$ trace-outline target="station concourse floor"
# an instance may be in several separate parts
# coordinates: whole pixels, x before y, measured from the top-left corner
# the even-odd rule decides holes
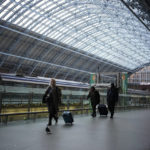
[[[108,117],[99,117],[99,113],[96,118],[92,118],[90,115],[86,115],[74,116],[75,121],[73,125],[65,125],[63,119],[60,117],[58,124],[54,124],[51,126],[52,134],[45,134],[45,128],[47,123],[47,119],[38,119],[34,122],[32,121],[22,122],[10,123],[6,126],[0,126],[0,150],[150,150],[150,109],[139,109],[141,110],[124,111],[116,113],[113,119],[110,119],[108,115]]]

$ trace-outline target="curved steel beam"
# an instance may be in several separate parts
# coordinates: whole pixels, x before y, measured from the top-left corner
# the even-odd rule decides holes
[[[0,51],[0,54],[7,56],[15,57],[21,59],[30,61],[38,63],[45,64],[57,67],[67,69],[71,69],[72,70],[81,72],[91,74],[92,72],[85,71],[73,68],[64,66],[63,65],[59,65],[47,62],[34,59],[20,56],[9,53],[7,53]]]
[[[65,50],[73,52],[73,53],[81,55],[90,59],[95,60],[99,62],[103,62],[112,66],[119,67],[117,68],[128,70],[126,71],[130,71],[130,69],[126,69],[126,68],[115,65],[113,63],[109,63],[104,61],[97,58],[96,58],[89,56],[86,55],[81,53],[82,52],[75,51],[71,49],[61,46],[57,44],[55,44],[51,42],[47,41],[43,39],[40,39],[31,35],[24,33],[21,32],[14,29],[12,29],[8,27],[1,25],[0,26],[1,27],[11,31],[18,33],[31,38],[35,39],[39,41],[41,41],[45,43],[53,45],[58,47],[61,48],[65,49]]]

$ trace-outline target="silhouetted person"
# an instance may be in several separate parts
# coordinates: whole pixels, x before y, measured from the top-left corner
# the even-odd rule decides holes
[[[115,106],[118,101],[118,90],[114,85],[114,83],[111,83],[111,86],[109,90],[108,88],[107,95],[107,100],[108,108],[111,114],[110,118],[113,118]]]
[[[47,103],[48,108],[49,116],[48,126],[51,126],[52,124],[52,118],[54,118],[57,124],[58,120],[58,117],[59,103],[61,103],[61,91],[56,85],[56,81],[53,79],[51,79],[51,81],[50,85],[47,89],[43,97],[43,103]],[[47,126],[46,131],[46,132],[50,132],[50,130]]]
[[[100,95],[98,91],[94,89],[96,88],[94,87],[93,85],[90,89],[89,93],[87,97],[87,100],[89,97],[91,101],[92,111],[93,109],[92,116],[92,117],[96,117],[96,105],[100,103]]]

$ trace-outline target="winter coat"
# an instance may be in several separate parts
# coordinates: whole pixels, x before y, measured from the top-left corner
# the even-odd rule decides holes
[[[114,87],[112,88],[110,88],[107,92],[107,104],[110,105],[115,105],[118,100],[118,89]]]
[[[56,110],[58,110],[58,107],[61,102],[61,91],[57,86],[53,88],[50,86],[49,86],[46,91],[43,97],[43,103],[47,103],[48,107],[52,108],[52,107]]]
[[[91,102],[92,105],[96,105],[100,103],[100,95],[98,91],[94,90],[95,91],[90,91],[87,97],[87,99],[90,98]]]

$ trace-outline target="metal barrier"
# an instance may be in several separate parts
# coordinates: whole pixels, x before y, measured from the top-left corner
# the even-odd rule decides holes
[[[7,124],[8,122],[8,118],[11,116],[26,115],[27,115],[27,118],[30,119],[30,115],[34,115],[33,121],[34,120],[38,117],[36,117],[38,113],[39,114],[48,114],[48,111],[41,111],[39,112],[32,112],[18,113],[12,113],[4,114],[0,114],[0,123],[2,123]],[[139,108],[149,108],[149,106],[116,106],[116,110],[127,110]],[[78,109],[74,109],[64,110],[60,110],[59,113],[62,113],[64,111],[69,111],[73,112],[77,111],[81,111],[81,114],[83,114],[83,111],[86,111],[87,114],[89,110],[93,110],[90,108],[80,108]],[[2,117],[5,117],[4,121],[2,121]]]
[[[0,118],[0,122],[4,122],[3,121],[1,121],[3,116],[4,118],[5,116],[5,120],[4,123],[7,124],[8,120],[8,117],[11,116],[23,115],[27,115],[28,117],[26,118],[30,119],[30,117],[29,116],[33,114],[34,116],[34,121],[36,119],[36,115],[39,114],[44,114],[45,112],[45,114],[49,112],[47,111],[42,111],[38,112],[32,112],[18,113],[12,113],[8,114],[10,113],[6,114],[0,114]],[[73,112],[76,111],[87,111],[87,112],[92,109],[86,108],[88,109],[81,109],[83,108],[79,109],[67,110],[61,110],[58,112],[69,111]]]

